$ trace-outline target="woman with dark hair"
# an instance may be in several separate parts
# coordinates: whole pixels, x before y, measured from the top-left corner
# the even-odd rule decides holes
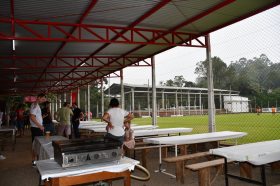
[[[133,115],[127,111],[121,108],[119,108],[119,103],[118,99],[114,98],[112,98],[109,105],[109,110],[105,113],[104,114],[102,118],[107,124],[106,130],[107,128],[107,133],[105,137],[111,139],[120,141],[122,144],[124,141],[124,133],[125,135],[124,127],[124,123],[129,122],[133,119]]]

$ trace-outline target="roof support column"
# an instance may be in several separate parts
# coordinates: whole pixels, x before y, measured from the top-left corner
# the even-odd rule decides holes
[[[77,91],[77,105],[79,109],[80,107],[80,88],[78,86]]]
[[[121,91],[121,106],[124,110],[125,108],[125,101],[124,92],[123,77],[123,69],[121,69],[120,72],[120,77]]]
[[[174,115],[178,115],[179,113],[178,114],[179,109],[178,100],[178,93],[176,89],[175,96],[175,100],[176,114]]]
[[[105,115],[104,114],[104,82],[102,77],[101,82],[101,116]]]
[[[135,107],[134,102],[135,104],[134,97],[135,99],[134,88],[131,88],[131,103],[132,107],[131,112],[134,112]]]
[[[156,96],[156,86],[155,71],[155,60],[153,55],[151,58],[152,75],[152,105],[153,109],[152,118],[152,125],[155,126],[157,125],[157,111]]]
[[[70,94],[69,98],[70,96],[70,101],[69,102],[72,107],[73,102],[72,104],[72,90],[70,90]]]
[[[211,53],[210,37],[209,33],[205,38],[206,41],[205,42],[207,47],[206,48],[206,52],[207,60],[209,65],[207,77],[208,83],[208,126],[209,132],[214,132],[216,131],[215,122],[215,111],[214,94],[213,76],[212,66]]]
[[[67,102],[67,96],[65,92],[63,98],[64,98],[63,101],[64,103]]]
[[[88,83],[87,88],[87,102],[88,104],[87,105],[88,115],[87,118],[89,122],[91,118],[90,117],[90,86]]]
[[[165,102],[164,97],[164,90],[162,90],[162,109],[166,108],[165,107],[165,103],[164,100]]]
[[[53,121],[54,117],[54,112],[56,111],[54,111],[56,103],[56,100],[52,100],[51,103],[51,117]]]
[[[188,112],[190,116],[190,92],[188,90]]]
[[[56,93],[55,100],[55,108],[54,112],[57,112],[58,108],[58,95]]]
[[[199,102],[200,114],[202,115],[203,114],[202,107],[202,97],[201,92],[200,90],[199,97]]]
[[[62,106],[61,99],[62,101],[62,95],[60,93],[59,98],[59,108],[63,107]]]
[[[151,113],[150,108],[150,94],[149,83],[148,81],[148,85],[147,98],[147,104],[148,112],[148,116],[152,116],[151,115],[150,111]]]
[[[87,108],[87,103],[88,105],[87,100],[87,91],[85,88],[84,97],[84,105],[85,113],[86,115],[88,111]],[[86,117],[86,119],[87,119],[87,118]]]
[[[222,110],[222,96],[221,91],[219,95],[220,109],[220,113]]]

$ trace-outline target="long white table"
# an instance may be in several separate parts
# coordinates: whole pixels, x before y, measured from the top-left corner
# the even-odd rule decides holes
[[[220,141],[230,139],[236,139],[244,136],[248,134],[244,132],[223,131],[221,132],[206,133],[198,134],[185,135],[177,136],[162,137],[156,138],[147,138],[143,140],[144,142],[148,143],[157,144],[160,146],[159,149],[159,172],[163,172],[161,168],[162,161],[161,154],[161,145],[174,145],[175,147],[175,156],[177,156],[177,146],[180,145],[185,145],[201,143],[217,141]]]
[[[150,129],[154,129],[158,127],[159,126],[146,125],[143,125],[139,126],[131,126],[131,127],[134,131],[139,130],[148,129],[146,130]],[[93,130],[95,132],[106,132],[106,127],[105,129],[106,125],[105,124],[104,128],[97,128],[89,129],[88,127],[88,130]]]
[[[159,129],[155,128],[155,129],[136,130],[134,132],[134,136],[136,137],[153,136],[164,135],[177,134],[177,132],[180,136],[181,133],[185,133],[193,131],[192,130],[192,128],[167,128]]]
[[[47,138],[44,136],[36,136],[34,140],[32,146],[32,147],[38,158],[38,160],[53,159],[54,159],[54,152],[52,144],[52,141],[61,140],[68,140],[68,139],[62,136],[51,136]]]
[[[280,161],[280,140],[273,140],[271,141],[267,141],[247,144],[221,148],[214,149],[210,149],[210,153],[224,157],[226,162],[229,158],[231,160],[241,162],[247,162],[253,165],[258,166],[263,166],[262,169],[263,173],[262,174],[262,182],[260,182],[245,178],[241,178],[247,181],[254,182],[258,184],[262,184],[265,185],[265,169],[263,165],[275,162]],[[228,174],[227,170],[227,165],[225,162],[225,171],[226,175],[225,177],[226,185],[228,185],[228,176],[235,178],[239,178],[240,177],[234,175]]]
[[[13,148],[12,146],[13,150],[15,149],[16,139],[16,129],[14,128],[0,128],[0,139],[2,138],[5,142],[7,138],[10,138],[12,142]]]
[[[42,160],[37,162],[36,165],[41,176],[41,180],[49,180],[51,183],[49,184],[50,186],[52,182],[61,183],[65,181],[74,185],[89,182],[98,181],[106,179],[111,179],[115,177],[124,177],[125,179],[129,179],[125,181],[124,185],[130,186],[130,171],[135,169],[135,165],[139,164],[139,161],[135,160],[125,157],[123,157],[118,161],[86,165],[73,167],[63,168],[53,160]],[[123,172],[125,174],[119,174]],[[81,181],[80,183],[76,181]],[[79,178],[81,179],[74,179]]]

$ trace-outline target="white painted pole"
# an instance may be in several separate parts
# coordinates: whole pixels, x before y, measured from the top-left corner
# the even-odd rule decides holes
[[[209,34],[205,37],[206,41],[206,50],[207,60],[209,65],[207,78],[208,82],[208,122],[209,132],[214,132],[216,131],[215,120],[215,109],[214,96],[214,92],[213,75],[212,65],[211,54],[210,36]]]
[[[156,85],[155,70],[155,60],[153,55],[151,58],[152,74],[152,109],[153,107],[152,111],[153,110],[152,116],[153,122],[152,120],[152,125],[155,126],[157,125],[157,111],[156,96]]]

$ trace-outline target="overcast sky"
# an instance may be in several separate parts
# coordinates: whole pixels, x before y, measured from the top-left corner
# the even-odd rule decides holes
[[[273,8],[254,16],[219,30],[210,34],[212,51],[212,57],[217,56],[221,58],[225,63],[230,64],[230,62],[238,60],[243,57],[250,59],[254,57],[258,57],[262,54],[266,54],[271,61],[275,63],[280,63],[280,6]],[[174,79],[175,76],[179,75],[183,75],[186,80],[195,82],[197,76],[194,72],[197,62],[202,61],[206,59],[206,50],[202,48],[177,47],[155,56],[156,66],[156,84],[158,85],[160,81],[165,81],[169,79]],[[124,69],[124,83],[135,84],[144,84],[151,83],[151,67],[129,67]],[[115,83],[120,83],[119,78],[110,78],[110,84]]]

